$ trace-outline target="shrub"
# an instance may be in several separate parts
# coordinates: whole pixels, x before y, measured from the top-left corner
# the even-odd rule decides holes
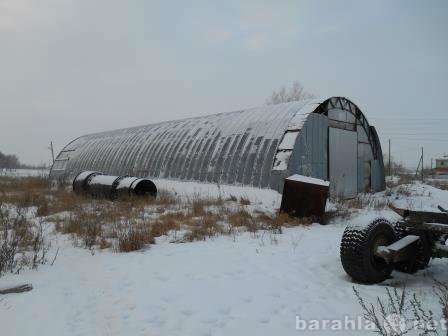
[[[257,231],[258,227],[257,222],[249,212],[248,212],[243,208],[239,208],[238,211],[230,213],[227,217],[229,223],[231,227],[235,228],[242,227],[246,228],[249,232],[253,232]]]
[[[199,220],[193,221],[190,223],[189,230],[184,236],[184,240],[187,241],[205,240],[208,237],[212,237],[224,233],[222,226],[218,223],[218,219],[217,215],[215,215],[209,212],[205,212]]]
[[[200,199],[194,199],[191,206],[191,215],[195,217],[204,215],[205,212],[204,207],[204,201]]]
[[[242,205],[250,205],[251,203],[249,199],[245,197],[240,197],[239,202]]]
[[[150,224],[150,229],[152,237],[159,237],[163,235],[167,235],[170,231],[175,230],[180,230],[180,223],[184,220],[186,216],[181,212],[179,213],[171,213],[162,215],[155,221]]]
[[[142,249],[146,245],[155,243],[154,238],[151,234],[150,230],[147,226],[143,225],[137,225],[134,223],[128,223],[128,227],[118,233],[118,251],[123,252],[129,252],[138,250]]]
[[[41,217],[44,216],[48,216],[50,213],[50,211],[48,203],[44,198],[41,203],[38,205],[36,213],[38,217],[39,216]]]
[[[28,265],[33,268],[37,268],[38,264],[42,264],[46,262],[46,254],[49,248],[49,244],[45,241],[44,224],[42,220],[36,224],[27,220],[25,216],[25,212],[23,208],[17,208],[16,211],[10,211],[0,203],[0,276],[7,272],[19,272],[22,267]]]
[[[227,201],[236,202],[238,200],[236,196],[232,195],[231,195],[225,200]]]
[[[91,249],[94,245],[98,243],[103,234],[102,221],[102,213],[100,212],[91,211],[79,209],[68,216],[58,227],[62,232],[67,234],[71,234],[75,237],[81,238],[83,245],[87,248]]]

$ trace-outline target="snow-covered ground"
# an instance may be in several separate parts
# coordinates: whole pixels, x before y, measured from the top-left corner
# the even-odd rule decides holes
[[[311,331],[296,331],[296,316],[303,320],[356,318],[363,314],[351,287],[355,285],[366,300],[374,302],[377,296],[384,297],[386,286],[401,286],[407,281],[407,288],[423,298],[423,304],[432,309],[437,317],[441,315],[432,293],[432,275],[440,280],[448,280],[448,264],[446,260],[433,260],[429,268],[414,275],[393,272],[393,278],[379,285],[368,286],[353,284],[342,268],[339,258],[339,242],[348,221],[363,224],[376,217],[397,218],[391,210],[353,210],[350,220],[338,220],[325,226],[317,224],[302,227],[286,228],[282,234],[262,233],[245,233],[235,236],[220,236],[202,242],[184,243],[171,243],[170,237],[162,237],[148,250],[129,253],[115,253],[111,251],[91,251],[74,247],[68,236],[52,234],[52,254],[59,248],[58,256],[53,266],[43,265],[36,271],[28,270],[16,275],[7,275],[0,278],[0,287],[31,282],[34,288],[31,292],[0,297],[0,329],[2,335],[138,335],[310,335]],[[158,185],[188,195],[196,193],[215,195],[221,193],[250,198],[256,206],[265,209],[279,207],[280,195],[275,192],[257,189],[191,184],[158,180]],[[416,208],[434,209],[438,204],[448,205],[448,192],[416,183],[401,190],[396,188],[390,192],[377,193],[374,197],[380,199],[387,197],[398,205],[411,205]],[[341,335],[371,335],[369,331],[344,330],[337,333]],[[319,330],[312,335],[326,335],[334,332]]]
[[[49,170],[45,169],[0,169],[0,176],[19,177],[28,177],[32,176],[39,177],[48,177],[49,173]]]
[[[182,197],[183,198],[188,198],[200,196],[201,198],[216,197],[221,197],[224,199],[233,196],[239,198],[243,197],[249,199],[251,203],[261,210],[271,211],[280,207],[281,199],[281,195],[276,191],[269,189],[264,189],[248,187],[241,187],[229,185],[223,185],[193,182],[181,182],[173,180],[163,179],[155,179],[153,180],[159,190],[166,190]]]

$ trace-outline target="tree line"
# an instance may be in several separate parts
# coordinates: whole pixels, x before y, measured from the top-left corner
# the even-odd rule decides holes
[[[44,165],[38,166],[29,165],[21,163],[18,158],[17,155],[11,154],[12,155],[5,154],[0,151],[0,169],[36,169],[45,168],[45,166]]]
[[[20,162],[17,156],[15,155],[11,155],[3,154],[1,151],[0,154],[0,168],[12,169],[19,168],[20,168]]]

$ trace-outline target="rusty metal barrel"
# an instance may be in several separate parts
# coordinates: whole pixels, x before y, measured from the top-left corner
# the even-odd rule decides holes
[[[157,186],[149,179],[127,176],[116,176],[106,175],[99,172],[89,171],[85,171],[78,174],[73,181],[73,190],[75,193],[86,194],[96,197],[115,199],[132,195],[139,196],[149,196],[156,197],[157,193]]]

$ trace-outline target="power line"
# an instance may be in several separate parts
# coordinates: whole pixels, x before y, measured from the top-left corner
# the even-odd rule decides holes
[[[401,136],[400,140],[417,141],[425,141],[442,142],[448,142],[448,139],[432,139],[416,138],[402,138]]]
[[[387,120],[392,120],[409,121],[428,120],[428,121],[435,120],[448,120],[448,118],[444,117],[438,118],[427,117],[423,117],[413,118],[405,116],[403,117],[373,117],[371,116],[367,119],[372,120],[378,119]]]
[[[434,133],[430,132],[412,133],[405,133],[387,132],[379,132],[380,134],[393,135],[398,135],[415,136],[419,136],[424,135],[422,136],[429,135],[437,135],[435,136],[441,135],[445,135],[448,133]],[[448,140],[448,137],[447,138]]]

